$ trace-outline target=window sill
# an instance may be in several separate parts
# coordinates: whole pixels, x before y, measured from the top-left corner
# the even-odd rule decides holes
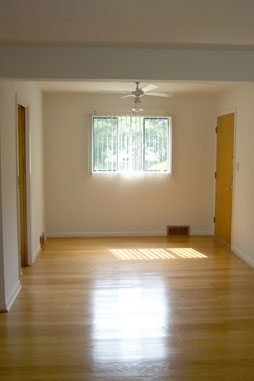
[[[128,171],[120,172],[116,172],[98,171],[95,172],[90,172],[91,175],[100,176],[104,175],[105,176],[122,176],[133,177],[152,176],[163,176],[172,175],[172,172],[157,172],[153,171],[141,172],[126,172]]]

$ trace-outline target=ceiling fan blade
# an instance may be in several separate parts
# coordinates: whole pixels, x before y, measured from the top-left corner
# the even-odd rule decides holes
[[[151,96],[166,97],[171,97],[175,95],[172,93],[164,93],[154,92],[150,92],[145,95],[147,95]]]
[[[119,97],[122,99],[134,96],[131,94],[129,94],[127,95]]]
[[[143,87],[142,86],[142,91],[145,93],[149,92],[159,87],[157,85],[149,84],[147,85]]]

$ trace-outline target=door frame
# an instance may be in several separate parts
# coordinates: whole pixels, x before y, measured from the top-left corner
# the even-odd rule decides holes
[[[19,160],[18,137],[18,105],[25,107],[25,132],[26,154],[26,193],[27,229],[27,249],[28,265],[32,265],[32,261],[31,228],[31,137],[29,119],[29,105],[24,98],[19,95],[20,94],[15,94],[15,124],[16,146],[16,187],[17,209],[17,218],[18,240],[18,252],[19,264],[20,280],[21,278],[21,259],[20,228],[20,213],[19,190],[18,186],[19,164]]]
[[[215,116],[215,129],[217,126],[217,117],[234,113],[234,145],[233,150],[234,154],[233,169],[233,180],[232,187],[233,185],[232,200],[232,210],[231,231],[231,244],[229,247],[225,242],[221,241],[222,243],[230,248],[232,248],[233,244],[233,239],[234,239],[233,235],[234,227],[234,216],[235,194],[235,188],[236,166],[236,145],[237,123],[237,109],[236,107],[232,107],[216,113]],[[217,158],[217,134],[215,131],[215,145],[214,166],[214,173],[216,172]],[[213,207],[213,211],[215,217],[216,199],[216,179],[214,175],[214,188]],[[213,220],[213,224],[212,233],[215,238],[215,223]]]

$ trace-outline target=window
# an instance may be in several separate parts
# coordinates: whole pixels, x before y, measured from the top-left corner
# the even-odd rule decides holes
[[[93,134],[93,150],[92,154],[93,158],[93,163],[92,168],[94,172],[144,172],[167,173],[171,172],[171,117],[151,117],[131,115],[127,116],[93,116]]]

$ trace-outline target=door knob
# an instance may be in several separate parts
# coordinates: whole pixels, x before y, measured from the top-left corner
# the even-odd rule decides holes
[[[229,186],[228,185],[227,190],[232,190],[232,186]]]

